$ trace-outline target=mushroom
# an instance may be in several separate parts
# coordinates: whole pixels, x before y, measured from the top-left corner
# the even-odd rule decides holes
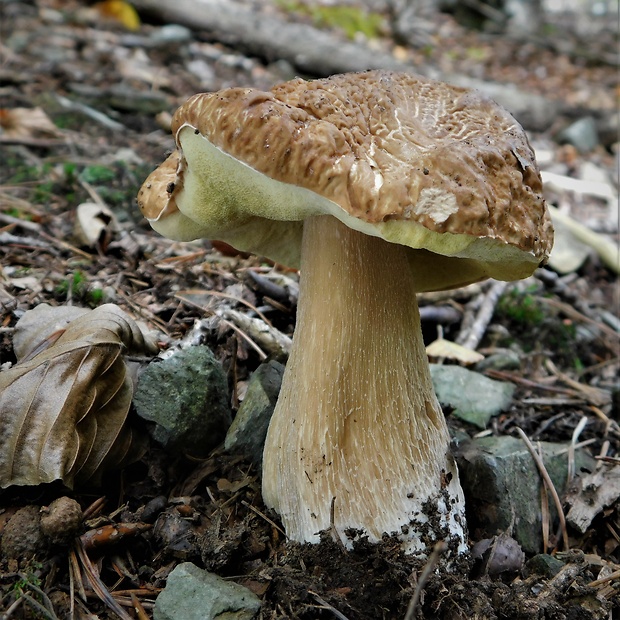
[[[543,198],[539,172],[523,129],[508,112],[476,92],[408,74],[372,71],[312,81],[297,79],[276,86],[269,92],[238,88],[194,96],[178,109],[171,125],[178,149],[143,183],[138,202],[154,229],[175,240],[211,238],[301,269],[298,314],[292,349],[264,448],[262,487],[265,504],[279,513],[290,540],[318,543],[321,531],[329,530],[350,548],[356,536],[379,542],[385,534],[399,536],[407,552],[422,552],[441,538],[455,551],[465,550],[464,501],[444,416],[434,394],[421,331],[416,292],[460,286],[489,277],[508,281],[529,276],[549,255],[553,232]]]

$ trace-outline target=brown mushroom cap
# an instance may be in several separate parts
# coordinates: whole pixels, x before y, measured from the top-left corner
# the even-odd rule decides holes
[[[274,87],[270,92],[237,88],[195,95],[175,112],[172,129],[179,149],[147,179],[140,192],[138,203],[154,228],[166,236],[184,240],[203,237],[221,239],[242,250],[255,252],[292,266],[299,264],[302,221],[309,215],[331,214],[352,228],[412,248],[411,260],[434,259],[433,268],[419,274],[418,290],[449,288],[489,277],[510,280],[528,276],[548,256],[552,243],[552,226],[542,195],[542,184],[534,156],[523,129],[508,112],[479,93],[408,74],[377,70],[307,82],[300,78]]]

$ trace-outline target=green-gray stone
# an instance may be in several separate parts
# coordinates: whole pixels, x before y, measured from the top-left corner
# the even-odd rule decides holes
[[[143,419],[155,423],[148,429],[154,439],[173,454],[183,454],[199,458],[204,457],[223,440],[231,421],[231,417],[226,376],[221,365],[207,346],[193,346],[178,351],[170,357],[159,362],[151,363],[140,377],[134,398],[134,404],[137,412]]]
[[[482,372],[489,369],[496,370],[516,370],[520,368],[521,364],[521,359],[518,352],[508,349],[502,349],[488,356],[483,360],[477,363],[475,367],[477,372]]]
[[[434,388],[440,403],[453,409],[453,415],[481,429],[485,428],[491,417],[498,414],[510,406],[515,388],[514,384],[490,379],[479,373],[468,370],[459,366],[430,364],[430,368]]]
[[[261,607],[260,599],[248,589],[231,581],[227,581],[188,562],[180,564],[169,574],[166,586],[156,599],[153,620],[252,620]]]
[[[459,447],[457,457],[461,483],[465,494],[470,530],[475,538],[490,537],[500,532],[506,532],[516,539],[526,553],[537,553],[542,550],[541,477],[530,453],[521,439],[509,436],[476,438],[464,443]],[[545,467],[559,495],[563,494],[566,488],[568,460],[567,449],[569,444],[539,442]],[[575,453],[576,472],[595,469],[595,461],[581,449]],[[557,515],[552,499],[549,495],[550,517],[555,520]]]
[[[550,578],[558,574],[565,564],[560,560],[548,554],[538,554],[530,559],[526,564],[525,568],[527,575],[535,574],[540,575],[545,578]]]
[[[225,438],[225,448],[229,451],[244,454],[256,464],[260,464],[262,460],[262,453],[268,426],[276,404],[283,376],[284,366],[276,361],[269,361],[258,368],[250,378],[245,396]]]

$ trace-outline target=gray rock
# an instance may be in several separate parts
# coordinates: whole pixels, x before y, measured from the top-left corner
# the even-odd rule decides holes
[[[481,372],[489,369],[496,370],[518,370],[521,366],[521,359],[518,352],[510,349],[500,349],[475,365],[476,371]]]
[[[489,537],[501,532],[506,532],[513,536],[527,553],[539,553],[542,547],[541,490],[541,478],[531,455],[521,440],[510,436],[476,438],[459,445],[457,457],[461,480],[466,500],[469,526],[474,539]],[[562,496],[566,488],[568,458],[567,453],[568,444],[540,442],[544,463],[558,493]],[[575,454],[576,471],[587,470],[592,471],[595,467],[595,460],[579,449]],[[556,519],[557,515],[551,497],[549,501],[552,518]]]
[[[569,143],[576,147],[578,151],[584,153],[592,151],[599,143],[599,139],[595,119],[589,116],[580,119],[574,122],[565,128],[558,134],[557,139],[560,143]]]
[[[170,357],[160,362],[150,364],[140,377],[134,399],[135,410],[144,419],[155,424],[149,428],[152,438],[172,453],[188,455],[199,458],[204,457],[223,440],[231,422],[231,417],[226,376],[222,367],[207,346],[193,346],[178,351]]]
[[[214,574],[203,570],[191,563],[184,563],[178,565],[169,575],[166,586],[156,599],[153,620],[251,620],[259,610],[261,605],[260,599],[248,589],[233,582],[225,580]]]
[[[558,574],[565,564],[555,557],[548,554],[538,554],[529,560],[526,564],[526,575],[536,574],[548,579],[549,579]]]
[[[154,30],[150,36],[151,42],[157,45],[176,44],[185,43],[192,40],[192,32],[190,29],[178,24],[167,24]]]
[[[234,420],[228,431],[225,441],[225,449],[231,452],[244,454],[257,464],[261,464],[264,442],[269,424],[279,393],[285,366],[275,361],[269,361],[258,368],[250,378],[246,394]]]
[[[434,388],[440,403],[453,409],[453,415],[480,428],[484,429],[492,416],[496,415],[510,406],[515,387],[510,383],[493,380],[473,371],[468,370],[459,366],[430,364]]]

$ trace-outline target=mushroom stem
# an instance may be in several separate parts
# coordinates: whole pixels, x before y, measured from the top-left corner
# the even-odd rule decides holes
[[[449,436],[445,420],[434,393],[422,336],[413,275],[407,256],[407,248],[353,231],[330,215],[309,218],[304,222],[300,291],[296,331],[279,398],[267,435],[263,463],[263,496],[266,504],[280,514],[289,539],[301,542],[319,542],[319,531],[331,529],[350,548],[352,529],[376,543],[386,533],[399,535],[408,551],[424,550],[441,538],[464,549],[464,503],[456,466],[449,452]]]

